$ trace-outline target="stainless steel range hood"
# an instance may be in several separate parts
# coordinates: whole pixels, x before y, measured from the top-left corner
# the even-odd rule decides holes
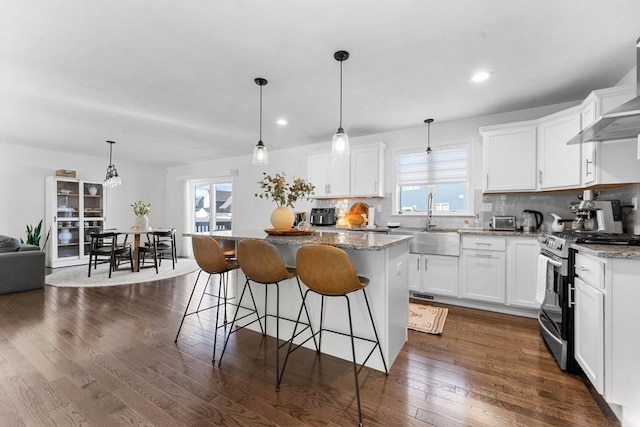
[[[567,144],[575,144],[592,141],[602,141],[635,138],[640,134],[640,39],[638,39],[636,47],[637,59],[637,63],[636,67],[637,73],[637,97],[604,114],[600,119],[567,142]]]

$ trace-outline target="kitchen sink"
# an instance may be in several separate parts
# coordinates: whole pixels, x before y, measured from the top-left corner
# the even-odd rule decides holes
[[[413,233],[413,237],[409,243],[409,252],[416,253],[455,256],[459,256],[460,239],[457,232],[422,231]]]

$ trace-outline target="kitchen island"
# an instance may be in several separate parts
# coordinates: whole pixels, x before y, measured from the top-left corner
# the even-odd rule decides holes
[[[295,266],[296,251],[304,244],[323,244],[339,247],[348,253],[359,275],[369,278],[370,282],[366,290],[387,366],[390,368],[407,339],[408,305],[408,273],[407,269],[409,242],[412,236],[375,233],[349,233],[333,231],[317,231],[310,235],[300,236],[271,236],[262,230],[235,230],[204,233],[185,233],[184,236],[207,235],[222,239],[238,241],[245,239],[263,239],[275,245],[279,250],[288,266]],[[301,297],[294,279],[280,283],[280,316],[295,320],[301,303]],[[325,306],[324,321],[327,328],[348,333],[348,319],[345,301],[332,297]],[[373,339],[374,335],[369,321],[365,302],[361,293],[350,295],[355,335]],[[322,352],[347,360],[351,360],[351,348],[348,337],[325,332],[322,336]],[[307,300],[314,328],[318,329],[320,314],[320,296],[311,293]],[[360,364],[371,349],[370,343],[356,342],[357,359]],[[251,283],[257,306],[262,310],[264,306],[264,293],[259,285]],[[365,366],[379,370],[384,370],[379,353],[375,352]],[[293,322],[281,321],[280,337],[289,337],[293,329]],[[270,292],[268,307],[269,313],[276,313],[275,292]],[[238,294],[240,285],[244,284],[245,278],[241,270],[237,270],[238,274],[234,292]],[[275,321],[268,323],[268,334],[275,337]],[[304,344],[309,348],[313,348],[313,341]],[[259,331],[258,325],[254,324],[249,327]],[[248,300],[246,296],[242,306],[247,306]]]

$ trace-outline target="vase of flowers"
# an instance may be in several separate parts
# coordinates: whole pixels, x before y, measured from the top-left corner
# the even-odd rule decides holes
[[[272,200],[276,203],[277,207],[272,213],[270,218],[272,226],[277,230],[286,230],[291,228],[295,220],[295,216],[292,209],[295,202],[302,199],[309,200],[309,196],[313,194],[315,189],[314,185],[301,178],[294,178],[292,183],[288,183],[284,172],[272,176],[265,173],[263,179],[258,182],[261,192],[255,193],[255,197],[263,198]]]
[[[136,216],[135,221],[135,228],[140,230],[149,229],[149,221],[148,214],[150,213],[150,209],[152,205],[151,202],[137,201],[130,205],[133,207],[133,211]]]

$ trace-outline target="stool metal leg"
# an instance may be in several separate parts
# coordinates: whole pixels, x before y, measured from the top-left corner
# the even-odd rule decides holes
[[[376,345],[377,345],[380,352],[381,359],[385,370],[385,373],[388,377],[389,373],[388,370],[381,347],[379,338],[375,324],[370,307],[367,295],[365,289],[362,289],[367,308],[371,322],[373,328],[376,341]],[[364,367],[364,362],[363,365]]]
[[[358,372],[359,372],[356,361],[355,342],[353,331],[352,319],[350,301],[348,295],[344,295],[347,304],[349,323],[350,336],[352,351],[354,377],[358,410],[359,422],[359,426],[362,426],[362,416],[360,398],[359,387]]]
[[[197,285],[200,275],[203,271],[204,270],[200,270],[197,276],[189,299],[187,305],[186,305],[184,314],[178,330],[174,341],[176,344],[185,319],[192,299],[195,291],[197,287]]]

